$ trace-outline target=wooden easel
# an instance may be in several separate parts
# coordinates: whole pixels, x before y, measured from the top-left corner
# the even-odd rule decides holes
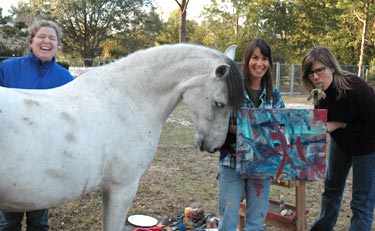
[[[295,187],[295,206],[290,206],[295,210],[295,214],[291,217],[282,217],[281,215],[269,210],[265,223],[266,224],[272,226],[277,227],[283,230],[292,231],[305,231],[307,226],[306,217],[307,212],[305,205],[305,181],[285,181],[288,183],[273,183],[280,186],[285,187]],[[240,207],[239,215],[238,230],[242,231],[244,227],[244,220],[246,211],[244,206]]]

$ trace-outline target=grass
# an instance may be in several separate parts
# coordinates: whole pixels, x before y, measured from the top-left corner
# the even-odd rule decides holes
[[[130,210],[128,215],[137,214],[151,215],[159,220],[166,216],[174,216],[176,212],[183,212],[185,207],[199,207],[204,208],[206,214],[217,215],[218,199],[217,191],[218,187],[216,180],[218,153],[211,154],[197,150],[193,141],[194,131],[190,123],[191,122],[188,110],[181,104],[173,113],[163,128],[159,146],[154,162],[141,179],[137,195]],[[50,222],[51,230],[88,231],[94,231],[101,230],[101,219],[102,215],[101,208],[101,192],[96,192],[84,196],[76,201],[50,209]],[[321,193],[323,189],[323,182],[307,182],[306,187],[306,208],[310,210],[307,218],[308,228],[319,214]],[[351,177],[347,183],[343,204],[337,225],[335,230],[348,230],[351,213],[349,205],[351,194]],[[285,197],[286,203],[294,204],[294,188],[286,188],[278,186],[271,186],[271,198],[278,199],[281,192]],[[283,96],[285,103],[306,103],[306,97]],[[279,230],[269,226],[267,230]]]

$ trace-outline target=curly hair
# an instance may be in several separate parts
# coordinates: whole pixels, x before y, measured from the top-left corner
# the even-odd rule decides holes
[[[33,23],[29,28],[30,35],[29,38],[29,44],[33,43],[32,42],[32,40],[37,32],[41,27],[49,27],[54,29],[56,33],[58,41],[58,43],[60,43],[62,36],[62,30],[55,22],[47,20],[40,20],[33,22]]]

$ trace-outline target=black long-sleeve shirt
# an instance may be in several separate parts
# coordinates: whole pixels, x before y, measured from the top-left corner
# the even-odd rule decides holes
[[[352,89],[347,91],[345,97],[338,100],[336,99],[337,91],[333,82],[325,92],[327,97],[323,100],[314,108],[328,109],[328,122],[333,121],[343,122],[347,124],[345,128],[340,128],[330,133],[332,139],[349,155],[365,155],[375,152],[375,95],[374,91],[367,82],[358,77],[350,74],[347,78]]]

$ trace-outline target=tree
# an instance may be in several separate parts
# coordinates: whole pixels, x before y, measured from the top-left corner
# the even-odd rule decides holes
[[[63,43],[65,49],[69,49],[71,53],[79,54],[83,58],[94,58],[99,57],[102,53],[101,43],[109,39],[113,38],[115,34],[124,33],[130,33],[136,30],[141,26],[147,25],[148,15],[153,14],[154,9],[148,1],[136,0],[110,0],[84,0],[82,1],[68,0],[60,3],[59,7],[55,9],[54,15],[57,22],[62,25],[66,34],[66,37]],[[87,60],[86,65],[91,64]],[[159,19],[154,17],[154,20]],[[134,48],[129,50],[134,50]]]
[[[24,22],[28,27],[33,19],[44,18],[55,20],[64,29],[63,50],[64,57],[101,58],[116,58],[124,56],[136,50],[159,44],[186,42],[206,45],[223,51],[228,46],[234,44],[238,45],[236,60],[241,60],[242,52],[247,42],[257,37],[262,37],[268,41],[272,48],[274,61],[285,63],[300,63],[307,50],[316,45],[328,46],[333,52],[340,63],[356,65],[375,63],[375,0],[356,1],[346,0],[324,0],[320,1],[296,0],[211,0],[210,5],[205,7],[202,13],[204,20],[198,23],[192,20],[186,20],[189,0],[174,0],[180,6],[176,11],[172,12],[167,22],[162,22],[152,6],[153,0],[67,0],[63,2],[59,0],[30,0],[19,2],[17,7],[12,8],[13,15],[18,23]],[[10,28],[0,26],[0,33],[9,33]],[[13,18],[0,18],[0,22],[4,24]],[[20,31],[10,33],[17,36]]]
[[[23,21],[29,22],[29,18],[43,18],[56,21],[62,28],[64,32],[64,37],[62,44],[65,52],[74,57],[80,57],[86,59],[85,65],[91,65],[90,59],[100,57],[102,54],[104,42],[122,36],[114,36],[118,34],[123,34],[123,37],[130,38],[127,34],[132,34],[131,39],[126,41],[126,46],[127,50],[122,53],[125,54],[144,47],[145,44],[137,42],[130,45],[134,39],[152,39],[151,35],[155,36],[161,24],[159,17],[156,13],[151,0],[81,0],[83,1],[69,0],[64,1],[54,0],[47,1],[41,0],[30,0],[30,4],[19,4],[19,8],[14,10],[18,18],[23,17]],[[146,46],[149,46],[150,42],[149,40]],[[120,40],[115,43],[121,43]]]
[[[169,16],[167,21],[163,23],[160,31],[157,36],[156,41],[156,45],[163,44],[179,43],[179,39],[180,13],[178,9],[171,12]],[[186,36],[186,42],[191,43],[198,44],[202,44],[203,39],[206,31],[199,24],[193,20],[186,20],[186,31],[190,31]]]
[[[11,10],[10,11],[13,16],[15,16],[15,21],[18,22],[23,22],[28,26],[30,26],[33,22],[33,21],[41,19],[47,19],[51,18],[52,8],[51,3],[54,3],[50,1],[40,0],[31,0],[29,1],[19,1],[17,6],[11,6]]]
[[[27,39],[28,33],[26,29],[27,28],[26,24],[22,22],[9,23],[7,22],[11,22],[12,18],[11,16],[3,17],[2,14],[2,9],[0,6],[0,56],[8,57],[11,56],[20,56],[24,54],[26,50],[27,46]]]
[[[366,56],[366,44],[368,44],[368,42],[366,42],[367,38],[369,24],[373,21],[375,15],[373,10],[370,9],[374,9],[374,4],[375,6],[374,0],[367,0],[365,1],[361,1],[360,3],[354,4],[360,6],[354,8],[353,13],[357,19],[362,25],[362,29],[360,42],[360,46],[359,50],[360,50],[358,65],[358,76],[362,76],[362,66],[364,65]]]
[[[247,0],[212,0],[209,6],[205,7],[202,13],[205,19],[200,25],[206,30],[206,35],[203,40],[203,44],[210,46],[223,51],[230,45],[234,44],[238,45],[238,50],[242,51],[245,45],[251,38],[255,37],[257,32],[253,23],[255,21],[251,18],[254,16],[251,6],[251,2]],[[242,53],[237,51],[236,55],[237,59],[241,60]]]
[[[6,22],[5,18],[2,16],[2,13],[3,9],[4,8],[0,7],[0,25],[3,24],[7,23]]]
[[[181,0],[181,2],[180,2],[177,0],[174,1],[178,4],[180,11],[180,19],[179,36],[179,42],[182,43],[186,43],[186,12],[189,1],[190,0]]]
[[[356,65],[358,66],[358,70],[353,69],[349,71],[361,73],[362,65],[369,64],[375,55],[375,44],[374,39],[375,34],[373,30],[374,29],[375,11],[375,6],[373,0],[360,1],[340,0],[337,5],[342,13],[339,17],[337,24],[340,29],[337,30],[334,43],[336,56],[340,63]]]
[[[254,26],[256,30],[257,37],[261,37],[267,40],[271,47],[273,52],[273,59],[278,62],[284,63],[293,56],[295,51],[292,49],[293,39],[296,34],[296,23],[295,14],[294,1],[278,0],[262,0],[260,1],[252,2],[250,7],[252,10],[252,18]]]
[[[176,10],[171,12],[166,22],[163,23],[160,31],[157,37],[156,42],[159,44],[165,44],[176,43],[180,42],[179,28],[180,24],[180,10]]]
[[[115,41],[124,48],[122,52],[120,52],[121,56],[124,56],[128,54],[137,50],[147,48],[156,45],[156,39],[162,25],[159,15],[157,15],[153,10],[152,12],[146,13],[141,17],[136,20],[130,22],[128,27],[124,28],[123,27],[123,31],[116,33],[114,36]]]

